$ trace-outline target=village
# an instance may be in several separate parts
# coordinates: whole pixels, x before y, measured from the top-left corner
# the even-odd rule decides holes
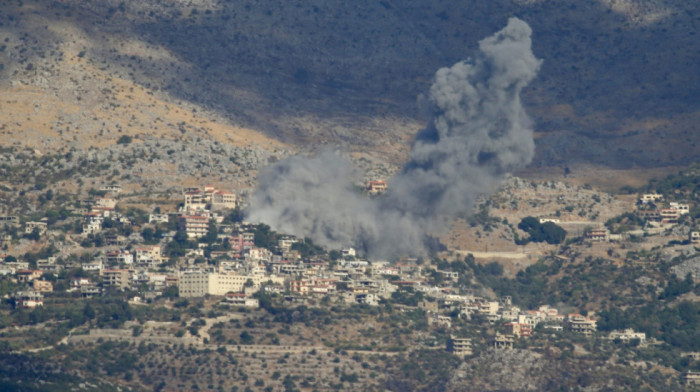
[[[631,328],[602,333],[598,331],[595,310],[562,311],[543,299],[540,306],[528,309],[517,306],[518,298],[489,296],[464,287],[465,277],[451,268],[441,270],[440,265],[420,258],[403,258],[389,261],[364,259],[352,248],[325,251],[308,240],[272,231],[266,225],[243,222],[244,201],[241,196],[212,186],[184,188],[176,211],[165,212],[166,206],[156,206],[148,213],[135,214],[133,209],[120,208],[122,188],[116,184],[92,192],[93,198],[67,204],[64,220],[75,222],[61,226],[50,216],[32,222],[23,216],[1,215],[0,225],[5,227],[0,256],[0,276],[13,289],[5,294],[4,301],[17,310],[51,306],[53,297],[68,297],[78,301],[126,292],[131,304],[148,304],[155,301],[206,298],[231,309],[259,309],[261,296],[274,295],[289,307],[318,306],[323,303],[380,307],[389,304],[401,311],[422,310],[428,326],[446,332],[449,336],[441,347],[461,358],[476,355],[471,338],[453,333],[453,323],[484,323],[490,326],[489,350],[511,350],[536,334],[548,334],[566,331],[585,337],[595,336],[617,342],[631,342],[635,347],[661,343]],[[638,220],[639,226],[621,231],[617,222],[578,230],[579,236],[568,241],[594,246],[598,244],[625,243],[670,231],[692,210],[688,203],[665,202],[662,194],[642,194],[624,218]],[[19,242],[43,242],[49,251],[19,254],[13,251]],[[700,246],[700,230],[689,230],[685,240],[675,242],[684,249]],[[386,181],[368,181],[365,190],[369,197],[380,197],[386,190]],[[536,219],[542,225],[567,225],[555,216],[543,216]],[[687,372],[682,375],[684,384],[700,382],[700,373]],[[466,252],[451,252],[452,259],[456,260],[466,253],[465,262],[474,264],[474,256]],[[188,333],[189,337],[202,344],[208,342],[204,337]],[[697,279],[698,271],[692,271],[692,279]]]

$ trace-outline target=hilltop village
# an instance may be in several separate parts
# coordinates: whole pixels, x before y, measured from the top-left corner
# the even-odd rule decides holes
[[[566,336],[581,347],[605,342],[629,350],[675,344],[663,333],[646,334],[644,326],[620,321],[627,305],[617,307],[613,290],[650,293],[654,297],[695,301],[700,267],[696,250],[700,247],[696,194],[643,192],[617,196],[555,182],[534,183],[512,178],[500,193],[480,202],[476,214],[463,223],[467,230],[442,240],[448,245],[444,250],[425,257],[367,261],[353,248],[325,250],[310,240],[272,231],[267,225],[244,222],[244,196],[212,186],[184,188],[169,200],[129,193],[116,183],[89,190],[84,198],[75,199],[51,189],[36,193],[38,209],[27,215],[5,213],[0,216],[0,288],[3,296],[0,343],[5,351],[20,352],[116,341],[182,343],[205,349],[289,352],[306,347],[316,351],[324,347],[337,353],[351,348],[360,355],[402,353],[422,349],[441,351],[463,361],[497,351],[550,346]],[[387,311],[401,313],[420,326],[419,338],[413,335],[366,339],[381,332],[367,331],[354,342],[351,335],[319,338],[284,338],[278,333],[254,334],[239,325],[234,336],[226,335],[225,323],[261,313],[315,309],[330,309],[337,318],[344,309],[363,309],[371,315]],[[531,282],[546,285],[546,276],[555,277],[565,271],[587,275],[607,271],[600,277],[601,293],[570,280],[555,294],[539,297]],[[692,385],[700,379],[695,360],[700,357],[691,344],[670,361],[685,360],[673,377],[663,381],[672,385]],[[651,273],[613,287],[632,265],[640,265],[651,258],[667,260],[668,282]],[[378,388],[383,384],[351,366],[339,376],[339,384],[306,383],[320,387]],[[18,339],[20,329],[44,323],[58,325],[68,319],[58,336],[32,340]],[[70,314],[80,302],[79,312],[101,303],[120,304],[115,314]],[[371,180],[365,186],[366,197],[382,197],[388,186],[383,180]],[[132,308],[167,314],[135,316]],[[477,240],[456,246],[459,235]],[[172,380],[163,382],[162,387],[183,388]],[[146,386],[150,377],[142,374],[137,381]],[[289,380],[304,380],[303,374]]]

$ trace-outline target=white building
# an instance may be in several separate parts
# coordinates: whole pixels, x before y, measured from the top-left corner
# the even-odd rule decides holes
[[[614,331],[610,332],[609,337],[610,340],[619,339],[623,341],[629,341],[634,339],[638,339],[640,343],[644,343],[646,341],[646,337],[645,333],[641,332],[636,332],[632,329],[626,329],[622,331]]]
[[[149,223],[168,223],[169,218],[167,214],[149,214]]]
[[[272,280],[275,283],[283,283],[283,279],[274,276],[256,275],[241,275],[233,273],[224,274],[201,271],[186,271],[180,273],[178,285],[180,297],[200,297],[206,295],[224,295],[230,292],[235,293],[243,292],[245,284],[248,280],[252,281],[253,287],[259,288],[262,283]]]

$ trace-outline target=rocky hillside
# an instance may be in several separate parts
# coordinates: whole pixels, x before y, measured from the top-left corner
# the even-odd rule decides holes
[[[523,98],[539,129],[536,167],[591,163],[617,167],[681,165],[696,159],[698,151],[698,41],[696,35],[700,4],[681,0],[565,1],[549,2],[510,0],[470,2],[418,0],[409,4],[393,1],[315,1],[307,2],[191,0],[126,1],[108,0],[98,2],[22,0],[5,2],[0,9],[0,143],[44,149],[100,147],[115,142],[121,135],[152,135],[177,141],[188,131],[224,143],[269,145],[276,139],[306,148],[329,144],[356,151],[381,152],[384,159],[401,162],[413,135],[425,123],[415,99],[426,91],[434,71],[464,58],[474,50],[477,41],[503,27],[508,16],[518,16],[532,25],[534,53],[545,61],[542,70]]]

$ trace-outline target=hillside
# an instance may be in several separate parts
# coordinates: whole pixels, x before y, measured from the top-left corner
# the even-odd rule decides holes
[[[394,1],[364,2],[188,1],[117,1],[85,2],[65,0],[7,2],[0,11],[0,116],[3,120],[1,143],[43,149],[98,147],[117,140],[122,133],[137,136],[144,133],[176,140],[189,129],[207,139],[230,143],[275,144],[269,138],[312,149],[325,144],[371,153],[398,164],[404,158],[411,138],[425,123],[415,99],[426,91],[434,72],[471,54],[478,40],[501,28],[509,16],[518,16],[533,27],[533,51],[545,61],[539,76],[525,92],[523,101],[536,122],[538,137],[535,167],[589,164],[623,168],[688,164],[697,157],[698,127],[698,3],[677,0],[575,1],[544,2],[505,0],[472,3],[416,1],[407,6]]]

